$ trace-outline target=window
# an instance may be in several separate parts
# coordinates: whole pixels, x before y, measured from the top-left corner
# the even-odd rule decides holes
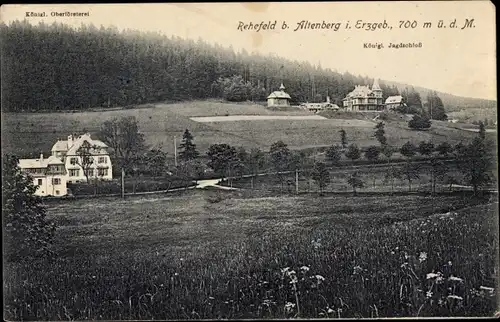
[[[30,171],[34,174],[44,174],[45,169],[37,168],[35,168]]]
[[[61,183],[61,179],[59,178],[53,178],[52,181],[52,185],[60,185]]]
[[[37,184],[39,186],[43,185],[42,184],[42,179],[38,179]]]
[[[70,164],[75,165],[77,163],[78,159],[77,157],[72,157],[70,160]]]
[[[102,169],[98,169],[98,176],[107,176],[108,174],[108,169],[106,168],[100,168]]]
[[[98,163],[101,164],[105,164],[106,162],[106,157],[105,157],[101,156],[103,157],[98,157]]]
[[[89,177],[93,177],[94,175],[94,169],[87,169],[87,174]]]
[[[69,172],[69,176],[74,177],[79,176],[79,169],[70,169]]]
[[[60,193],[59,189],[58,191],[57,189],[55,192],[56,195],[59,195]]]

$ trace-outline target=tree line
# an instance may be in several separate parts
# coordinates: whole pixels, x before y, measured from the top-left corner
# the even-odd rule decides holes
[[[393,184],[396,178],[408,180],[410,191],[412,182],[418,178],[423,168],[415,158],[418,155],[430,161],[433,193],[438,179],[448,182],[459,182],[448,171],[443,160],[449,157],[455,159],[468,184],[472,186],[476,192],[481,185],[488,183],[490,179],[487,175],[492,166],[491,143],[487,144],[484,125],[480,126],[479,136],[471,144],[457,143],[454,147],[445,141],[437,145],[430,141],[422,141],[416,145],[409,141],[399,147],[389,145],[385,132],[385,124],[382,120],[375,125],[373,134],[379,144],[362,149],[354,143],[349,143],[348,133],[343,129],[339,130],[340,144],[333,145],[324,150],[324,161],[316,161],[304,151],[292,150],[282,141],[274,142],[266,152],[256,147],[248,151],[243,147],[237,147],[226,144],[211,144],[205,155],[200,155],[196,148],[193,134],[186,128],[179,149],[179,162],[174,166],[168,163],[167,153],[158,148],[147,149],[142,134],[138,131],[137,122],[133,116],[103,122],[99,136],[111,149],[111,156],[117,170],[123,168],[130,175],[148,174],[157,177],[167,177],[175,174],[186,178],[186,182],[206,177],[207,172],[211,172],[213,177],[226,178],[230,186],[234,178],[249,175],[253,176],[252,187],[259,173],[274,172],[282,190],[285,184],[288,173],[296,171],[309,175],[316,182],[321,191],[326,187],[329,181],[329,169],[340,166],[343,158],[355,165],[358,160],[365,160],[371,163],[378,162],[383,155],[390,167],[386,178]],[[407,160],[402,167],[391,167],[391,159],[396,152]],[[355,172],[348,183],[354,188],[362,187],[361,175]]]
[[[8,25],[0,23],[3,80],[2,105],[3,111],[49,111],[82,110],[99,107],[121,107],[153,102],[213,98],[222,98],[233,101],[251,100],[262,101],[283,82],[292,98],[292,103],[325,101],[327,94],[332,102],[342,106],[342,99],[357,85],[372,85],[373,79],[335,71],[305,62],[294,61],[274,56],[249,53],[244,50],[237,52],[231,47],[225,48],[217,44],[212,45],[200,40],[196,41],[164,36],[158,33],[129,30],[119,31],[114,27],[97,27],[85,24],[76,29],[60,23],[32,25],[26,21],[15,21]],[[408,111],[415,113],[422,109],[422,100],[413,87],[406,88],[400,94],[397,87],[380,83],[384,97],[401,94],[408,103]]]

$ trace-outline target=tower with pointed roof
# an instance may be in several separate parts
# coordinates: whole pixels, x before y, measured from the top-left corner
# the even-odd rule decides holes
[[[379,85],[378,79],[374,79],[373,85],[372,86],[372,90],[377,98],[382,98],[382,90]]]

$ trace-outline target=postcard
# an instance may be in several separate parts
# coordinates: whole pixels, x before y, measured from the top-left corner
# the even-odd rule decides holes
[[[494,4],[488,1],[354,1],[346,2],[140,3],[114,4],[9,4],[1,6],[1,98],[2,202],[4,249],[4,320],[106,320],[323,319],[366,318],[494,317],[499,310],[496,30]]]

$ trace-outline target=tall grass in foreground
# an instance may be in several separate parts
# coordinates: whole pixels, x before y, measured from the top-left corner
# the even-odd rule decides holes
[[[8,264],[4,280],[5,318],[11,320],[157,319],[254,318],[320,318],[431,316],[491,316],[496,308],[496,258],[498,241],[496,231],[498,224],[495,215],[497,203],[390,225],[336,227],[327,223],[296,234],[264,234],[260,236],[245,236],[236,242],[194,248],[188,253],[150,253],[146,251],[142,257],[120,257],[110,254],[106,257],[91,258],[82,256],[59,258],[52,261]]]

